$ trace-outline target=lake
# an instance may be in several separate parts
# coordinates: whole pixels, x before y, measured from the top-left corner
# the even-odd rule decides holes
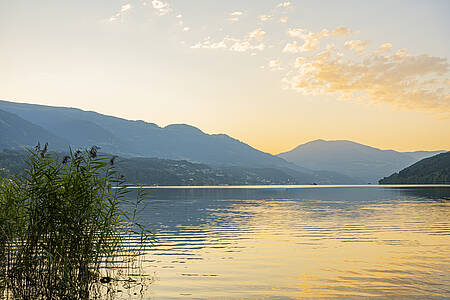
[[[141,217],[151,224],[158,240],[157,245],[149,250],[143,263],[143,269],[154,280],[143,292],[143,299],[217,299],[250,298],[287,299],[310,298],[364,298],[368,297],[421,299],[425,298],[450,299],[450,186],[433,187],[399,186],[324,186],[274,187],[262,187],[152,188]]]

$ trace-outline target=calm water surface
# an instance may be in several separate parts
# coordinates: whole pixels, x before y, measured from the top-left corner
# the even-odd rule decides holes
[[[142,216],[151,226],[159,241],[149,252],[144,263],[145,272],[155,279],[144,293],[143,299],[187,299],[274,298],[278,299],[319,298],[385,298],[450,299],[450,187],[426,187],[392,188],[374,187],[252,188],[152,189]]]

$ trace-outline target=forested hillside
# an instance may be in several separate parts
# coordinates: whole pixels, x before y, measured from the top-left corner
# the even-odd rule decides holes
[[[153,158],[125,158],[119,157],[115,159],[115,166],[118,172],[126,178],[128,183],[136,185],[159,185],[163,186],[172,185],[183,185],[190,186],[197,185],[201,186],[208,185],[255,185],[278,184],[307,184],[320,183],[315,177],[291,170],[282,170],[274,168],[226,167],[212,167],[205,164],[194,163],[184,160],[173,160]],[[23,174],[27,166],[26,162],[27,156],[27,151],[5,151],[0,153],[0,176],[6,177],[16,174]],[[60,160],[64,157],[64,153],[53,153],[48,154]],[[327,176],[332,176],[332,174],[327,174]]]
[[[429,158],[424,159],[408,167],[397,173],[395,173],[388,177],[383,178],[378,182],[381,184],[450,184],[450,151],[445,153],[442,153]]]

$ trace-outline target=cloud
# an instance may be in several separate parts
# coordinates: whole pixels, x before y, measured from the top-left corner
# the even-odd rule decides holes
[[[261,40],[265,37],[266,34],[267,33],[259,28],[257,28],[249,33],[249,39],[252,40],[252,39]]]
[[[380,55],[373,53],[362,56],[356,61],[343,59],[335,47],[329,47],[328,49],[311,56],[297,58],[293,66],[295,71],[289,73],[282,81],[293,89],[306,95],[315,94],[338,94],[345,99],[365,99],[375,103],[382,103],[406,109],[422,111],[450,112],[450,95],[447,75],[450,67],[446,59],[425,55],[408,55],[406,49],[391,55]]]
[[[265,14],[263,15],[258,16],[258,18],[261,22],[265,22],[271,20],[273,16],[271,15],[270,15]]]
[[[356,32],[343,26],[338,26],[332,31],[332,35],[336,37],[344,37],[349,36]]]
[[[275,60],[270,60],[268,64],[269,69],[272,71],[282,70],[281,66],[281,62],[280,59],[273,59]]]
[[[193,49],[224,49],[228,48],[228,47],[224,40],[217,42],[213,42],[210,37],[208,37],[203,41],[191,46],[190,48]]]
[[[238,22],[240,19],[244,14],[242,11],[236,11],[231,13],[230,12],[228,20],[233,23]]]
[[[250,38],[238,39],[227,36],[220,41],[214,41],[209,37],[203,41],[193,45],[189,48],[194,49],[221,49],[228,50],[234,52],[245,52],[257,50],[258,51],[263,51],[266,47],[264,42],[252,43]]]
[[[291,2],[283,2],[279,4],[278,3],[277,8],[285,8],[291,6]]]
[[[108,19],[109,22],[113,22],[119,19],[122,19],[123,15],[132,8],[131,4],[127,3],[129,4],[126,4],[122,5],[119,11]]]
[[[305,31],[304,29],[299,29],[299,28],[297,29],[289,29],[287,33],[288,33],[288,36],[296,38],[300,38],[304,35]]]
[[[330,37],[340,37],[348,35],[353,33],[354,31],[342,26],[338,26],[333,30],[323,29],[318,32],[313,32],[300,28],[294,28],[288,29],[287,34],[289,37],[294,38],[303,39],[305,43],[301,46],[296,42],[287,43],[281,52],[286,53],[295,53],[302,52],[311,51],[319,49],[320,43],[320,39]],[[363,50],[364,42],[355,43],[358,41],[351,41],[347,46],[348,48],[358,52],[359,53]]]
[[[288,29],[287,34],[291,37],[297,38],[308,39],[314,38],[319,39],[327,37],[343,37],[348,36],[356,32],[352,30],[342,26],[338,26],[333,30],[323,29],[319,32],[313,32],[305,30],[306,29],[298,28]]]
[[[359,40],[349,40],[351,41],[346,41],[344,44],[344,48],[351,50],[352,50],[358,54],[361,54],[366,48],[368,44],[368,42]]]
[[[387,43],[380,45],[381,46],[377,49],[381,51],[387,52],[391,51],[392,48],[392,44],[388,43]]]
[[[301,47],[297,41],[293,41],[292,43],[287,43],[283,49],[282,52],[285,53],[296,53],[301,52]]]
[[[395,54],[396,56],[401,57],[405,55],[407,51],[406,49],[402,49],[398,50]]]
[[[120,10],[120,12],[124,12],[129,10],[130,8],[131,10],[131,4],[125,4],[124,6],[123,4]]]
[[[317,50],[319,46],[320,40],[316,38],[307,38],[302,46],[300,50],[300,52],[303,52]]]
[[[165,2],[158,0],[152,0],[152,5],[153,7],[157,12],[161,16],[169,14],[172,10],[169,4]]]
[[[239,52],[246,52],[250,50],[255,50],[262,51],[265,49],[265,45],[262,43],[256,45],[252,45],[250,42],[246,41],[237,41],[239,42],[235,42],[229,49],[232,51]]]
[[[241,38],[237,38],[229,36],[225,36],[221,41],[214,41],[209,37],[202,41],[198,43],[191,46],[192,49],[226,49],[232,52],[252,52],[251,55],[253,56],[257,54],[253,51],[261,51],[265,50],[266,46],[263,41],[267,33],[260,28],[256,28]]]
[[[282,51],[284,53],[295,53],[311,51],[319,49],[318,48],[320,43],[319,39],[313,38],[307,38],[309,39],[305,39],[305,41],[303,45],[301,47],[297,41],[295,41],[286,44]]]

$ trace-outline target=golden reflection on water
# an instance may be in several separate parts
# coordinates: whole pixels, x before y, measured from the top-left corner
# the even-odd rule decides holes
[[[321,192],[280,192],[254,195],[240,192],[228,195],[195,193],[164,197],[157,195],[150,201],[148,217],[156,219],[159,227],[155,227],[159,241],[158,246],[150,251],[144,266],[147,273],[154,274],[156,280],[143,298],[149,299],[184,298],[280,298],[359,298],[380,296],[387,299],[398,297],[432,297],[450,298],[450,188],[443,192],[449,197],[433,199],[393,190],[378,189],[370,190],[342,190],[338,192],[328,189],[325,195]],[[347,200],[352,197],[363,201]]]

